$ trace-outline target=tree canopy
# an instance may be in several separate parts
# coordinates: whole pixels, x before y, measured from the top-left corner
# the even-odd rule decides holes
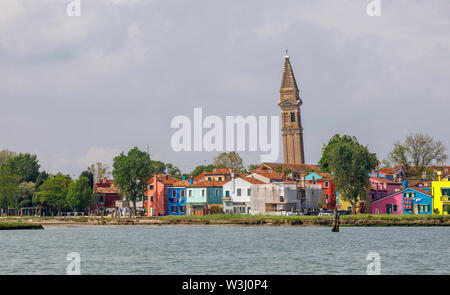
[[[66,199],[67,205],[73,210],[78,211],[82,211],[91,205],[93,198],[93,191],[90,185],[90,180],[85,177],[81,177],[69,185],[68,193]]]
[[[58,173],[56,176],[48,178],[39,188],[37,192],[33,195],[33,203],[59,210],[67,206],[66,197],[68,192],[69,186],[72,182],[71,178]]]
[[[221,153],[216,157],[214,159],[214,164],[216,168],[232,168],[236,171],[240,171],[244,168],[242,159],[239,155],[239,154],[233,151],[232,151],[228,153],[225,152]]]
[[[393,149],[388,156],[385,162],[388,162],[393,165],[401,165],[403,166],[408,177],[415,176],[421,178],[427,166],[434,164],[443,164],[447,159],[446,148],[442,141],[435,140],[431,136],[419,133],[407,135],[404,142],[396,142]]]
[[[121,191],[125,195],[127,199],[133,202],[134,211],[136,215],[136,201],[142,197],[146,189],[148,180],[154,172],[148,152],[140,151],[136,146],[126,154],[122,153],[118,156],[114,158],[113,173],[115,184]]]
[[[19,177],[13,173],[8,167],[4,165],[0,165],[0,208],[7,209],[9,205],[14,204],[15,200],[18,196],[19,190]]]
[[[331,138],[328,144],[323,149],[323,154],[319,164],[323,170],[334,173],[334,181],[339,191],[340,197],[350,202],[355,213],[356,211],[356,206],[360,197],[366,194],[370,188],[369,173],[377,165],[378,161],[374,153],[370,153],[367,147],[362,145],[357,141],[356,137],[352,137],[347,135],[341,136],[337,134]]]
[[[8,160],[6,164],[11,170],[15,174],[19,176],[20,182],[24,181],[29,182],[36,182],[39,175],[39,170],[40,166],[37,159],[37,155],[32,155],[29,153],[21,154],[16,155]]]

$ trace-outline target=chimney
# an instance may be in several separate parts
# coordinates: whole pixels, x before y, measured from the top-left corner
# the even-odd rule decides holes
[[[401,182],[402,186],[402,189],[406,189],[408,186],[408,181],[403,181]]]
[[[441,181],[441,177],[442,173],[441,171],[437,171],[438,179],[438,181]]]
[[[189,179],[189,185],[193,185],[193,179],[191,176]]]

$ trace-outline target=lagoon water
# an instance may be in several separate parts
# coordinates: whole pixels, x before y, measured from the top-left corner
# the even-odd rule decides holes
[[[66,259],[69,252],[78,252],[81,257],[81,274],[366,274],[368,252],[379,252],[381,265],[381,274],[450,274],[450,227],[341,227],[341,233],[332,233],[330,228],[324,227],[213,226],[91,226],[69,227],[47,227],[43,230],[0,231],[0,274],[66,274],[66,269],[69,263]]]

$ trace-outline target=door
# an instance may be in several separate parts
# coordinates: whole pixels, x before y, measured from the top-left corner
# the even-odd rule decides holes
[[[392,214],[392,204],[386,204],[386,214]]]
[[[413,214],[419,214],[418,204],[413,204]]]

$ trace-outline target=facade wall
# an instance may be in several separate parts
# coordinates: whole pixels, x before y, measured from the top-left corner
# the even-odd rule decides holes
[[[439,209],[439,214],[443,214],[446,215],[448,214],[447,209],[450,205],[450,201],[449,197],[450,193],[450,181],[447,179],[444,180],[438,181],[433,181],[432,184],[433,206],[433,210],[437,209],[438,211]]]
[[[144,206],[146,210],[145,216],[163,216],[168,214],[168,202],[167,193],[168,195],[167,189],[163,183],[156,181],[154,177],[150,183],[149,183],[147,192],[145,193],[147,197],[147,202],[144,198]]]
[[[186,192],[184,187],[168,187],[167,192],[168,190],[168,215],[186,215],[187,211],[186,204]]]
[[[371,203],[371,213],[374,214],[402,214],[403,208],[403,194],[404,193],[400,192],[399,193],[391,195],[391,196],[385,198]],[[387,207],[390,207],[391,212],[386,211],[390,208]]]
[[[230,198],[230,200],[224,202],[224,211],[227,213],[250,213],[251,208],[250,201],[251,192],[252,188],[252,184],[240,178],[236,178],[228,182],[223,185],[223,198]]]

